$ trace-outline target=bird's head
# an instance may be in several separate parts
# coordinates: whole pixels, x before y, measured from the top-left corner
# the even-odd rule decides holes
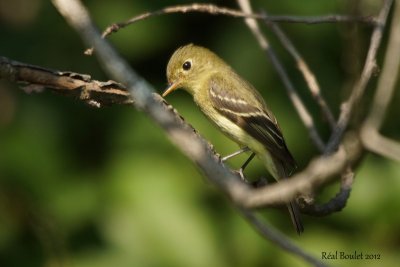
[[[168,87],[163,94],[164,97],[175,90],[181,88],[187,91],[193,95],[203,80],[207,78],[219,66],[224,65],[221,59],[208,49],[191,44],[187,45],[179,48],[174,52],[169,61],[167,67],[167,75]]]

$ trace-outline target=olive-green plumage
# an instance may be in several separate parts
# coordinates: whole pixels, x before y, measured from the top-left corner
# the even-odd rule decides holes
[[[233,69],[214,53],[205,48],[189,44],[176,50],[170,59],[167,66],[167,77],[169,85],[163,96],[179,88],[184,89],[192,95],[195,102],[206,116],[233,140],[243,147],[249,147],[258,157],[276,180],[288,177],[297,165],[287,147],[275,117],[269,110],[262,97],[252,85],[237,74]],[[288,206],[292,221],[298,233],[302,233],[303,229],[295,203],[289,202]]]

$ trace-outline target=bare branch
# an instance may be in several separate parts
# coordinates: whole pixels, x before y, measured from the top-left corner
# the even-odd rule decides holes
[[[276,16],[268,16],[264,14],[251,13],[247,13],[237,10],[224,7],[220,7],[210,4],[192,3],[194,4],[172,6],[151,12],[146,12],[131,18],[125,21],[115,23],[109,26],[103,31],[102,36],[104,38],[114,33],[127,26],[139,21],[147,19],[154,16],[177,13],[191,13],[195,12],[200,13],[205,13],[213,15],[223,15],[238,18],[252,18],[262,20],[275,22],[298,23],[312,24],[323,23],[327,23],[360,22],[372,25],[376,25],[376,19],[372,16],[355,16],[339,15],[335,14],[331,15],[307,17],[308,16],[288,16],[284,15]],[[93,47],[86,50],[85,54],[91,55],[93,51]]]
[[[363,70],[360,78],[353,88],[352,92],[350,96],[347,101],[342,104],[341,111],[340,115],[335,128],[331,135],[324,153],[328,154],[334,151],[338,146],[351,118],[352,112],[354,107],[359,101],[362,97],[365,91],[367,85],[376,66],[376,56],[378,49],[380,46],[386,22],[393,0],[385,0],[382,8],[380,12],[377,20],[377,24],[374,28],[373,32],[371,36],[370,46],[367,55]]]
[[[366,148],[374,152],[395,160],[400,161],[400,144],[383,136],[379,132],[379,130],[382,125],[388,107],[393,95],[400,67],[400,54],[398,50],[400,46],[400,5],[399,1],[395,1],[393,17],[388,45],[386,52],[382,73],[378,82],[376,91],[370,112],[361,129],[361,140]]]

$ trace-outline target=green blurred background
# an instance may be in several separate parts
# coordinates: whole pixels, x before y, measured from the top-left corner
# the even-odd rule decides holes
[[[205,181],[194,166],[168,141],[162,131],[145,116],[131,107],[117,106],[101,109],[92,108],[79,101],[52,93],[26,94],[15,84],[0,80],[0,266],[91,266],[95,267],[110,266],[216,266],[307,266],[304,262],[262,239],[237,213],[227,199]],[[241,19],[203,14],[174,14],[149,19],[131,26],[112,36],[110,40],[135,69],[161,92],[166,85],[165,69],[169,56],[178,46],[193,42],[213,49],[261,91],[280,122],[289,146],[302,169],[317,152],[285,93],[280,80]],[[301,237],[296,236],[285,211],[271,209],[261,213],[266,220],[293,238],[297,244],[319,259],[322,252],[335,252],[380,254],[380,260],[331,260],[325,262],[334,266],[396,266],[400,260],[400,165],[373,155],[367,155],[359,166],[351,197],[344,211],[325,218],[303,217],[306,231]],[[48,0],[0,0],[0,54],[15,60],[50,68],[89,74],[97,80],[108,80],[95,58],[82,55],[85,47],[75,32],[68,26]],[[337,116],[339,101],[344,98],[360,71],[368,44],[370,28],[362,25],[283,25],[284,29],[304,56],[317,77],[327,100]],[[358,8],[364,14],[376,14],[382,1],[288,1],[251,1],[255,10],[265,9],[271,14],[312,15],[356,12]],[[189,3],[189,1],[142,1],[124,0],[104,1],[86,0],[86,4],[100,28],[146,11],[159,9],[167,5]],[[177,91],[167,99],[198,131],[213,143],[220,154],[224,155],[236,150],[237,146],[213,128],[194,106],[187,94]],[[291,59],[268,30],[264,29],[317,122],[321,133],[327,140],[329,133],[328,128]],[[400,106],[393,104],[382,131],[388,136],[399,139]],[[254,161],[247,171],[247,176],[256,178],[266,174],[259,162]],[[337,191],[338,185],[334,184],[320,192],[322,201]],[[220,5],[237,8],[235,1],[214,1]],[[230,161],[233,168],[240,166],[244,156]],[[357,109],[362,116],[368,106],[368,101]],[[398,90],[392,103],[399,103],[400,95]],[[377,78],[374,78],[368,92],[372,93]],[[379,54],[380,65],[383,53]]]

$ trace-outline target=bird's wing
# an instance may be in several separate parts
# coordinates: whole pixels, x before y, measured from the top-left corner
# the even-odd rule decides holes
[[[214,108],[221,114],[240,127],[251,136],[264,145],[271,155],[281,161],[286,170],[289,172],[296,168],[296,163],[286,145],[282,134],[273,115],[266,111],[265,104],[257,92],[253,92],[254,88],[226,88],[228,84],[223,77],[214,75],[210,80],[208,91],[211,102]],[[247,94],[246,100],[241,95]],[[247,84],[243,84],[243,86],[252,86]]]

